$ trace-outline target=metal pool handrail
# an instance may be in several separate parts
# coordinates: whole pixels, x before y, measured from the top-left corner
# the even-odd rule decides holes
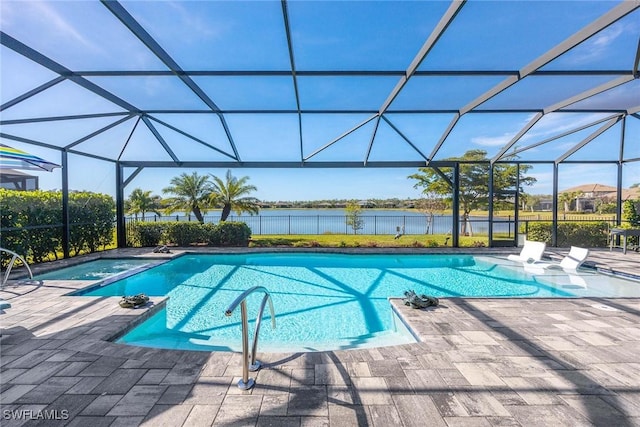
[[[225,316],[231,316],[236,307],[240,304],[241,308],[242,334],[243,362],[243,374],[242,378],[238,383],[238,387],[243,390],[251,389],[255,385],[255,381],[247,376],[249,371],[253,372],[259,370],[261,366],[261,362],[257,361],[256,357],[258,338],[263,312],[268,300],[271,316],[272,329],[276,328],[275,318],[275,314],[271,297],[269,292],[264,286],[254,286],[241,294],[231,303],[225,312]],[[248,326],[246,302],[246,297],[256,291],[263,291],[265,295],[262,300],[256,320],[256,324],[251,353],[251,364],[249,364],[248,339]]]
[[[31,270],[28,264],[24,258],[18,254],[10,250],[4,248],[0,248],[0,253],[5,252],[13,256],[7,267],[5,274],[0,283],[0,288],[4,286],[8,280],[10,274],[16,259],[20,260],[26,268],[29,274],[30,279],[33,279],[33,275]]]

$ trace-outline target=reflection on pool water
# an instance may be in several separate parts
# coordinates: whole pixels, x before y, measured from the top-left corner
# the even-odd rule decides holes
[[[166,308],[121,338],[122,342],[157,347],[191,349],[238,349],[240,344],[240,313],[225,318],[224,310],[241,292],[253,286],[265,286],[271,292],[278,322],[276,330],[270,330],[267,310],[260,335],[260,349],[275,351],[305,351],[387,345],[413,341],[412,336],[397,325],[401,323],[393,315],[388,297],[402,297],[406,290],[441,297],[570,297],[597,296],[601,297],[640,296],[640,284],[587,271],[569,274],[561,270],[529,268],[497,257],[460,255],[344,255],[334,254],[267,253],[234,255],[188,255],[84,294],[99,296],[145,293],[151,296],[170,296]],[[248,297],[249,320],[255,319],[262,295],[255,294]]]

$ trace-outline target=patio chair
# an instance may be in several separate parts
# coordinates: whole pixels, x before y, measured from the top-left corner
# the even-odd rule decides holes
[[[588,256],[589,250],[585,248],[571,246],[569,254],[564,257],[559,263],[549,263],[535,262],[534,265],[538,267],[545,268],[549,268],[558,267],[564,270],[574,271],[578,269],[585,261]]]
[[[526,263],[533,263],[541,260],[543,254],[546,248],[546,243],[528,240],[526,240],[522,249],[519,255],[512,254],[508,256],[508,260]]]

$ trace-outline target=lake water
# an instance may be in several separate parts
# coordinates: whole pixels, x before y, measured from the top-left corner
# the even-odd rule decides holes
[[[231,215],[227,220],[245,222],[251,228],[253,235],[280,234],[354,234],[353,228],[346,223],[346,209],[261,209],[259,215]],[[452,215],[436,215],[430,223],[428,215],[416,210],[401,210],[363,209],[361,213],[362,227],[356,234],[370,234],[374,235],[403,233],[409,235],[442,234],[450,233],[452,228]],[[170,216],[157,217],[147,214],[146,221],[196,221],[195,216],[182,213],[177,213]],[[471,217],[472,226],[474,234],[488,235],[488,221],[486,217]],[[494,233],[513,232],[514,225],[510,223],[494,223]],[[205,222],[218,223],[220,216],[220,210],[211,210],[205,216]]]

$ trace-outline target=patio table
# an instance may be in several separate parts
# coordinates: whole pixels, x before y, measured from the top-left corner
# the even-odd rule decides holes
[[[615,236],[621,236],[623,239],[622,247],[624,255],[626,254],[627,244],[627,236],[640,236],[640,229],[632,229],[612,228],[610,231],[610,251],[612,251],[614,244]]]

